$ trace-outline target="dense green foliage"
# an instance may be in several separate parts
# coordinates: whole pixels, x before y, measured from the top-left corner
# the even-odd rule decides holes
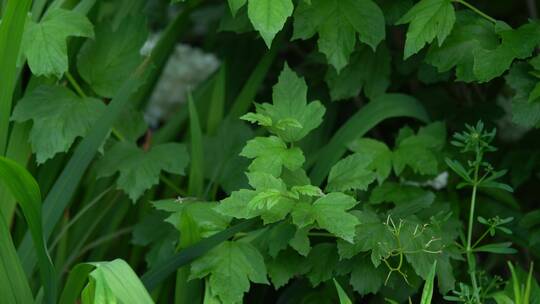
[[[0,0],[0,303],[176,303],[446,303],[540,304],[540,292],[534,262],[540,258],[540,212],[536,206],[540,176],[540,26],[536,1],[394,0]]]

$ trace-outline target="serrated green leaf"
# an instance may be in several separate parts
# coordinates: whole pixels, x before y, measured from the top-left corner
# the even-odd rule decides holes
[[[141,150],[134,144],[126,142],[119,142],[106,152],[104,157],[97,163],[98,177],[104,177],[112,175],[119,172],[117,183],[118,188],[128,194],[132,201],[135,201],[148,189],[159,182],[159,177],[162,171],[168,172],[174,174],[184,174],[184,171],[189,161],[189,157],[185,145],[174,143],[164,144],[153,147],[148,151]]]
[[[378,292],[383,285],[386,274],[383,265],[376,268],[368,257],[364,257],[359,255],[352,260],[354,261],[350,279],[350,283],[355,291],[362,295],[366,295],[370,293],[374,294]]]
[[[373,164],[373,156],[359,153],[355,153],[341,160],[331,168],[328,178],[328,183],[326,189],[330,191],[364,190],[376,179],[376,174],[368,168]]]
[[[280,176],[283,167],[293,170],[299,169],[305,161],[302,151],[297,147],[288,149],[285,143],[279,137],[273,136],[268,137],[257,137],[247,142],[240,155],[249,158],[254,159],[248,168],[252,172],[258,171],[268,173],[276,176]]]
[[[461,13],[461,10],[457,15],[456,25],[449,36],[447,37],[442,45],[432,44],[426,56],[426,61],[436,67],[439,73],[448,71],[456,66],[456,76],[457,80],[468,82],[477,80],[473,70],[474,62],[474,52],[478,49],[494,49],[498,44],[498,38],[496,34],[494,25],[490,22],[469,12]]]
[[[257,106],[257,114],[269,117],[272,125],[269,129],[272,133],[277,135],[286,142],[294,142],[298,141],[304,137],[311,131],[321,124],[325,109],[319,101],[307,103],[307,86],[304,79],[299,77],[286,64],[279,77],[278,82],[273,88],[273,104],[264,103]]]
[[[508,29],[504,30],[499,33],[501,41],[500,45],[493,49],[476,49],[474,52],[474,73],[478,82],[485,82],[501,75],[510,67],[514,59],[523,59],[531,56],[534,49],[540,42],[540,24],[536,22],[530,22],[516,29]]]
[[[102,22],[97,26],[94,40],[87,40],[82,46],[77,58],[77,67],[80,75],[92,88],[99,95],[105,97],[112,97],[121,85],[123,80],[129,76],[141,62],[143,58],[140,54],[140,50],[147,37],[148,32],[143,16],[127,16],[115,30],[110,22]]]
[[[55,76],[59,79],[68,69],[67,37],[94,37],[93,27],[89,20],[83,15],[77,12],[56,8],[49,11],[39,23],[29,20],[26,26],[22,42],[22,52],[27,59],[31,70],[34,75]]]
[[[288,17],[292,15],[294,7],[292,1],[293,0],[248,0],[248,15],[250,20],[254,27],[260,34],[269,48],[271,47],[272,41],[277,33],[283,28]]]
[[[540,102],[537,100],[533,102],[528,102],[528,95],[533,89],[537,81],[529,73],[531,70],[527,64],[523,63],[517,63],[512,66],[510,72],[506,75],[505,79],[507,83],[515,92],[515,94],[512,99],[512,105],[511,109],[512,115],[512,121],[517,124],[527,127],[540,127]]]
[[[352,54],[347,66],[338,73],[334,68],[329,68],[325,76],[325,80],[329,87],[331,96],[333,101],[355,97],[363,90],[364,93],[370,100],[385,92],[390,83],[390,68],[391,58],[388,49],[385,44],[380,44],[377,48],[375,52],[367,46],[361,46],[359,50]]]
[[[267,262],[268,272],[273,285],[276,289],[280,288],[296,276],[305,274],[309,269],[309,265],[305,261],[304,257],[300,256],[292,250],[286,250],[281,252],[277,257]]]
[[[262,284],[268,284],[266,267],[262,256],[252,244],[240,242],[226,241],[200,258],[194,261],[191,265],[191,278],[200,278],[209,277],[208,281],[214,294],[223,302],[228,303],[238,303],[242,301],[243,294],[249,290],[251,282]]]
[[[294,205],[292,212],[293,222],[300,228],[306,227],[316,221],[319,227],[326,230],[335,235],[351,243],[355,233],[355,228],[359,223],[358,219],[347,211],[356,205],[357,201],[352,197],[339,192],[332,192],[316,200],[312,205],[307,203],[298,203]]]
[[[307,258],[307,262],[311,270],[307,273],[307,277],[312,285],[315,287],[321,283],[332,279],[334,275],[334,271],[338,261],[338,256],[336,250],[336,245],[329,243],[321,243],[314,246],[310,252]]]
[[[397,23],[402,24],[409,23],[406,38],[404,53],[404,60],[419,51],[424,47],[426,43],[431,43],[436,37],[439,45],[441,45],[452,30],[455,20],[455,12],[451,0],[421,0],[410,9]]]
[[[30,133],[30,140],[33,152],[36,153],[36,160],[40,164],[51,158],[58,153],[68,151],[76,138],[85,136],[90,129],[104,111],[106,106],[99,100],[94,98],[80,98],[68,89],[62,86],[42,85],[33,90],[17,103],[13,113],[11,119],[18,122],[33,121],[32,129]]]
[[[348,148],[352,151],[359,154],[365,155],[372,159],[371,163],[368,167],[368,169],[374,170],[377,177],[377,181],[381,184],[389,175],[391,171],[392,165],[392,153],[385,143],[373,139],[367,138],[359,138],[349,144]]]
[[[310,5],[301,1],[296,10],[294,17],[294,32],[293,39],[308,39],[317,33],[319,34],[318,44],[319,50],[326,55],[328,62],[336,69],[338,73],[346,66],[350,56],[354,49],[356,43],[357,35],[360,41],[367,44],[374,50],[376,49],[378,44],[385,38],[385,25],[383,13],[379,7],[371,0],[313,0]]]

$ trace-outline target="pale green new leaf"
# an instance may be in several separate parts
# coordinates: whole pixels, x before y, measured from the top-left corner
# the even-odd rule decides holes
[[[259,32],[269,49],[272,45],[272,41],[277,33],[283,28],[288,17],[292,15],[294,7],[292,1],[293,0],[248,0],[248,16],[255,29]]]
[[[409,23],[405,44],[404,55],[405,59],[418,52],[424,47],[426,43],[431,43],[436,37],[440,46],[452,30],[456,18],[454,9],[451,0],[421,0],[402,17],[397,23],[402,24]]]
[[[184,170],[189,162],[189,157],[186,147],[182,144],[172,143],[164,144],[153,147],[147,152],[139,148],[134,144],[126,142],[119,142],[106,152],[104,157],[97,163],[98,177],[104,177],[113,175],[119,171],[119,176],[117,182],[118,188],[127,193],[134,202],[148,189],[159,182],[159,177],[162,171],[168,172],[174,174],[184,174]]]
[[[79,73],[84,80],[89,84],[96,93],[104,97],[112,97],[116,92],[124,80],[132,73],[142,60],[139,50],[140,50],[147,37],[147,28],[143,16],[130,16],[125,18],[115,30],[110,22],[103,22],[98,25],[96,29],[95,40],[87,40],[83,45],[77,58],[77,65]]]
[[[376,174],[370,168],[374,160],[373,155],[369,155],[360,153],[355,153],[341,160],[331,168],[328,178],[327,190],[332,191],[362,190],[366,190],[369,185],[377,178]]]
[[[305,80],[298,76],[286,64],[279,77],[278,82],[273,88],[273,104],[265,103],[257,106],[257,120],[260,124],[262,117],[270,118],[262,120],[265,124],[269,122],[273,125],[268,129],[286,142],[293,142],[298,141],[304,137],[311,131],[320,125],[325,112],[325,109],[319,101],[307,103],[307,86]],[[252,114],[248,118],[255,118]]]
[[[38,23],[28,20],[22,42],[22,53],[25,55],[31,70],[34,75],[55,76],[59,78],[68,70],[67,37],[94,37],[93,27],[89,20],[83,15],[77,12],[56,8],[49,11],[42,20]]]
[[[305,160],[302,150],[296,147],[288,149],[285,143],[279,137],[271,136],[269,137],[257,137],[247,142],[240,155],[245,157],[254,159],[248,168],[252,172],[256,171],[269,173],[275,176],[280,176],[283,166],[291,170],[295,170],[301,167]]]
[[[77,137],[84,137],[106,108],[104,104],[99,100],[94,98],[81,98],[65,87],[49,85],[42,85],[33,90],[20,100],[14,110],[11,119],[17,122],[33,121],[32,129],[30,133],[30,141],[33,151],[36,155],[36,160],[40,164],[51,158],[58,153],[67,151],[71,146]]]
[[[378,44],[385,38],[385,23],[383,14],[380,8],[372,0],[313,0],[310,5],[304,1],[299,4],[295,12],[294,19],[294,32],[293,39],[307,39],[318,33],[318,46],[320,51],[325,54],[329,63],[336,69],[338,73],[347,65],[349,58],[355,47],[358,35],[360,41],[367,44],[374,50],[376,49]]]
[[[209,277],[208,282],[214,295],[218,297],[223,303],[240,303],[245,292],[249,291],[250,285],[250,281],[255,283],[264,284],[268,284],[267,277],[267,272],[263,257],[255,247],[248,243],[240,242],[226,241],[200,258],[194,261],[191,265],[191,278],[200,278]]]

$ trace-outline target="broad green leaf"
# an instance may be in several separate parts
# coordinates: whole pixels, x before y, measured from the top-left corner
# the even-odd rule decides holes
[[[435,274],[436,272],[437,262],[435,261],[430,271],[427,279],[426,279],[421,298],[420,304],[431,304],[432,299],[433,295],[434,283]]]
[[[446,129],[444,123],[438,122],[429,125],[420,129],[417,135],[412,135],[402,139],[395,150],[393,157],[393,164],[395,173],[399,175],[407,165],[415,172],[424,175],[433,175],[438,173],[439,161],[439,152],[442,148],[446,139]]]
[[[232,192],[230,196],[220,201],[220,202],[216,208],[216,211],[224,215],[236,218],[240,218],[247,219],[255,217],[260,214],[260,210],[255,210],[248,208],[248,203],[256,196],[256,191],[243,189],[236,191]]]
[[[254,27],[260,34],[268,47],[269,49],[272,45],[272,41],[277,33],[283,28],[288,17],[292,15],[294,7],[292,0],[248,0],[248,15],[250,20]]]
[[[59,79],[68,69],[67,37],[94,37],[93,27],[89,20],[83,15],[77,12],[58,8],[49,11],[39,23],[29,20],[26,26],[22,44],[23,53],[28,61],[31,70],[34,75],[55,76]]]
[[[121,22],[117,28],[113,28],[113,24],[109,22],[101,22],[96,28],[95,39],[86,41],[83,45],[77,57],[77,67],[80,75],[92,88],[98,95],[111,98],[116,92],[122,83],[124,79],[128,77],[142,61],[142,57],[139,51],[147,36],[147,28],[143,16],[128,16]]]
[[[356,153],[364,155],[372,159],[371,164],[366,168],[374,171],[377,177],[377,181],[381,184],[389,175],[391,171],[392,165],[392,153],[385,143],[373,139],[367,138],[359,138],[348,145],[349,149]]]
[[[353,53],[347,66],[338,73],[335,68],[329,67],[325,76],[325,80],[329,87],[331,96],[333,101],[354,97],[358,95],[361,89],[370,100],[385,92],[390,83],[390,64],[391,58],[388,49],[385,44],[380,44],[377,48],[375,52],[367,46],[361,46],[359,50]]]
[[[294,17],[294,32],[293,39],[308,39],[318,32],[318,46],[320,51],[326,55],[328,61],[336,70],[339,73],[347,64],[356,44],[357,36],[360,41],[367,44],[374,50],[376,49],[378,44],[385,38],[385,23],[383,14],[380,8],[372,0],[314,0],[309,4],[301,1],[296,10]]]
[[[289,242],[289,245],[301,255],[303,256],[307,256],[311,249],[311,247],[310,240],[308,235],[310,228],[311,227],[306,227],[298,229],[297,229],[293,237]]]
[[[304,79],[299,77],[286,64],[279,77],[278,82],[273,88],[273,104],[265,103],[257,106],[257,113],[269,118],[272,124],[269,130],[287,142],[296,142],[303,138],[311,131],[316,128],[321,124],[325,109],[319,101],[307,103],[307,86]]]
[[[352,197],[339,192],[332,192],[316,200],[312,205],[305,203],[298,203],[293,207],[292,216],[295,224],[302,228],[316,221],[319,227],[326,230],[335,235],[347,241],[352,243],[355,233],[355,228],[359,223],[358,219],[347,211],[356,205],[357,201]]]
[[[310,271],[306,275],[310,282],[314,287],[318,286],[321,283],[329,280],[333,278],[334,274],[335,268],[338,262],[338,257],[335,244],[329,243],[319,243],[313,247],[308,256],[306,261],[310,267]]]
[[[514,59],[523,59],[531,56],[534,49],[540,42],[540,23],[536,22],[532,22],[524,25],[515,30],[510,28],[499,31],[501,42],[495,49],[476,49],[474,52],[474,73],[478,82],[485,82],[501,75],[510,67]]]
[[[127,263],[119,258],[110,262],[96,262],[87,264],[96,267],[89,274],[90,282],[83,291],[83,303],[117,303],[150,304],[154,303],[148,292],[135,273]],[[85,298],[84,293],[89,298],[93,300],[89,302],[85,302]]]
[[[355,114],[336,132],[332,138],[319,152],[316,158],[307,163],[314,163],[315,165],[311,172],[310,177],[315,185],[320,185],[323,181],[333,165],[341,158],[346,151],[346,146],[355,139],[363,136],[372,128],[382,121],[388,118],[402,116],[415,118],[424,121],[428,121],[428,116],[422,105],[415,99],[409,96],[401,94],[383,94],[370,102]]]
[[[98,177],[104,177],[113,175],[118,172],[119,176],[117,182],[118,188],[128,194],[132,201],[136,201],[147,189],[158,183],[160,175],[162,171],[168,172],[174,174],[184,174],[185,167],[187,166],[189,159],[186,147],[182,144],[172,143],[160,145],[153,147],[148,151],[141,150],[135,144],[124,142],[119,142],[106,152],[104,157],[97,163]]]
[[[67,88],[60,86],[42,85],[33,90],[18,102],[10,119],[20,123],[31,120],[33,121],[32,129],[30,133],[30,140],[33,152],[36,154],[36,161],[40,164],[51,158],[58,153],[68,151],[76,138],[86,136],[92,126],[104,112],[106,106],[100,100],[93,98],[85,98],[79,97]]]
[[[305,262],[305,258],[294,251],[289,249],[282,252],[275,258],[267,262],[268,272],[270,278],[273,285],[276,289],[280,288],[288,283],[292,279],[297,276],[305,274],[309,269],[309,265]]]
[[[397,23],[402,24],[409,23],[406,38],[404,53],[404,60],[419,51],[424,47],[426,43],[430,43],[436,38],[440,47],[452,30],[456,18],[454,8],[451,0],[421,0],[410,9]]]
[[[249,290],[251,282],[262,284],[268,284],[266,267],[262,255],[251,244],[242,242],[226,241],[203,256],[196,260],[191,265],[191,278],[200,278],[209,277],[208,283],[210,284],[212,292],[224,303],[238,303],[242,301],[243,294]]]
[[[369,168],[373,162],[373,156],[359,153],[355,153],[343,159],[334,165],[330,171],[328,178],[327,190],[332,191],[362,190],[366,190],[369,185],[376,179],[376,174]]]
[[[512,121],[517,124],[527,127],[540,127],[540,100],[536,100],[532,102],[527,101],[529,94],[533,89],[537,82],[537,79],[530,75],[531,69],[526,63],[515,63],[505,78],[507,84],[516,92],[512,98],[512,105],[511,109],[512,117]]]
[[[252,172],[256,171],[269,173],[275,176],[280,176],[283,167],[293,170],[299,169],[305,161],[305,158],[300,148],[287,148],[286,144],[278,137],[272,136],[270,137],[257,137],[247,142],[240,155],[245,157],[254,159],[248,168]]]
[[[439,73],[448,71],[456,66],[456,76],[457,80],[468,82],[477,80],[473,70],[474,62],[474,52],[478,49],[494,49],[498,44],[498,38],[495,32],[495,26],[490,22],[472,13],[467,12],[457,14],[456,24],[450,35],[447,37],[442,45],[432,44],[426,56],[426,61],[436,67]]]
[[[228,0],[228,2],[232,15],[235,16],[239,9],[245,5],[247,1],[248,0]]]
[[[376,268],[368,257],[357,256],[353,260],[353,268],[351,272],[350,283],[355,291],[362,295],[366,295],[370,293],[374,294],[378,292],[384,284],[384,280],[386,273],[387,269],[382,266]]]

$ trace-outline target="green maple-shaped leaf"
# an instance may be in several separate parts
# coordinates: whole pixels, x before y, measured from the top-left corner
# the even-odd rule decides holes
[[[379,184],[383,182],[389,175],[391,171],[392,165],[392,152],[385,143],[373,139],[367,138],[361,138],[351,142],[347,147],[352,151],[356,153],[365,155],[372,159],[371,164],[366,168],[373,170],[377,177]]]
[[[257,120],[261,124],[266,121],[269,131],[277,135],[286,142],[295,142],[303,138],[311,131],[320,125],[325,112],[325,109],[319,101],[307,103],[307,86],[305,80],[299,77],[286,64],[279,77],[278,82],[273,88],[273,104],[265,103],[257,105]],[[252,115],[242,117],[247,120],[251,120],[256,118]]]
[[[352,264],[352,268],[350,280],[351,285],[355,291],[362,295],[365,295],[371,293],[376,294],[384,284],[384,280],[387,274],[385,268],[381,266],[376,268],[373,264],[370,259],[360,255],[357,255],[354,259]]]
[[[327,190],[332,191],[362,190],[366,190],[369,185],[376,179],[376,175],[370,167],[373,162],[373,155],[363,154],[359,153],[350,155],[336,163],[332,168],[329,174],[328,179]]]
[[[402,24],[409,23],[406,39],[404,54],[405,59],[416,53],[424,47],[426,43],[431,43],[436,37],[440,46],[452,30],[456,18],[454,8],[451,0],[421,0],[408,11],[397,23]]]
[[[335,269],[338,262],[338,257],[336,248],[335,244],[327,243],[321,243],[314,246],[310,252],[307,258],[307,262],[311,270],[307,273],[307,277],[312,285],[315,287],[324,282],[333,278]]]
[[[40,75],[61,77],[63,73],[67,71],[68,67],[67,42],[67,38],[72,36],[79,37],[94,37],[93,27],[89,20],[83,15],[77,12],[56,8],[48,12],[39,23],[29,20],[26,25],[25,31],[23,37],[21,50],[26,57],[31,70],[34,75]]]
[[[77,137],[81,137],[85,136],[94,123],[105,110],[105,106],[100,100],[92,98],[80,98],[67,88],[61,86],[41,85],[29,93],[18,102],[12,115],[11,119],[18,122],[22,122],[32,120],[33,124],[30,134],[30,142],[32,146],[32,150],[36,155],[36,160],[40,164],[51,158],[56,154],[62,152],[66,152],[71,146]]]
[[[288,17],[292,15],[294,7],[292,1],[293,0],[248,0],[248,16],[253,26],[260,34],[268,47],[271,47],[273,38],[283,27]]]
[[[369,45],[374,51],[377,46],[385,37],[385,25],[384,16],[380,8],[372,0],[314,0],[309,3],[304,1],[299,4],[295,12],[294,19],[294,39],[307,39],[318,33],[319,36],[318,43],[319,50],[326,55],[328,61],[339,73],[343,67],[347,65],[350,56],[354,49],[358,35],[360,41]]]
[[[264,284],[268,284],[267,277],[267,272],[263,257],[253,245],[245,242],[240,242],[226,241],[210,251],[206,254],[192,263],[191,268],[191,278],[200,278],[209,277],[208,282],[210,285],[213,295],[218,297],[222,303],[241,303],[244,293],[250,290],[250,281],[255,283]]]
[[[279,137],[273,136],[268,137],[257,137],[247,142],[240,155],[245,157],[254,159],[248,168],[252,172],[256,171],[269,173],[275,176],[280,176],[283,166],[291,170],[295,170],[301,167],[305,160],[303,153],[300,148],[287,148],[287,145]]]
[[[531,56],[534,49],[540,42],[540,23],[536,22],[530,22],[514,30],[502,23],[498,24],[499,32],[501,43],[495,49],[474,49],[474,73],[478,82],[485,82],[501,75],[510,67],[514,59],[523,59]]]
[[[388,49],[385,44],[380,44],[375,52],[367,46],[362,45],[359,50],[353,53],[347,66],[338,73],[335,69],[330,67],[325,76],[325,80],[329,87],[331,96],[333,101],[355,97],[363,90],[364,94],[370,99],[374,98],[385,92],[390,83],[391,59]]]
[[[476,80],[473,70],[474,62],[474,52],[478,49],[493,49],[497,47],[499,40],[495,32],[495,26],[490,22],[469,12],[462,12],[457,14],[456,24],[451,34],[447,37],[442,45],[432,44],[426,56],[426,61],[436,67],[438,72],[442,73],[456,67],[456,76],[458,80],[469,82]]]
[[[267,262],[268,272],[273,285],[277,289],[283,286],[290,280],[296,276],[304,274],[309,270],[309,264],[305,262],[305,258],[300,255],[294,251],[289,249],[282,252],[275,258]]]
[[[184,144],[171,143],[163,144],[153,147],[148,151],[144,151],[132,143],[124,142],[119,142],[106,152],[104,156],[97,165],[98,177],[104,177],[112,175],[119,171],[119,176],[117,182],[118,188],[126,192],[134,202],[148,189],[159,182],[159,177],[162,171],[168,172],[174,174],[184,174],[184,170],[189,161],[189,156],[186,148]]]
[[[420,129],[416,135],[407,136],[398,140],[398,144],[393,155],[393,165],[395,173],[399,175],[407,165],[415,172],[424,175],[433,175],[438,173],[438,167],[440,155],[439,152],[444,145],[446,138],[446,129],[444,124],[440,122],[436,122]]]
[[[516,92],[512,98],[511,110],[512,116],[512,121],[517,124],[527,127],[533,127],[540,128],[540,103],[538,99],[529,102],[530,93],[534,88],[539,80],[531,75],[532,70],[530,66],[523,62],[519,62],[514,64],[507,75],[505,77],[507,84]]]
[[[313,204],[303,203],[299,203],[294,206],[292,213],[293,223],[302,228],[316,222],[320,228],[324,229],[337,236],[347,241],[352,242],[355,232],[355,226],[359,223],[358,219],[347,211],[356,205],[357,201],[352,197],[340,192],[332,192],[316,200]]]
[[[87,40],[83,45],[77,58],[77,65],[79,73],[84,80],[88,83],[97,94],[106,97],[112,97],[116,92],[126,78],[132,73],[142,60],[139,50],[140,50],[147,37],[147,28],[143,16],[129,16],[124,19],[115,30],[110,22],[103,22],[98,25],[96,29],[95,40]]]
[[[247,208],[248,204],[256,195],[256,191],[252,190],[244,189],[232,192],[230,196],[220,201],[220,202],[216,208],[216,211],[224,215],[236,218],[249,219],[257,216],[260,214],[260,210],[255,210]]]

